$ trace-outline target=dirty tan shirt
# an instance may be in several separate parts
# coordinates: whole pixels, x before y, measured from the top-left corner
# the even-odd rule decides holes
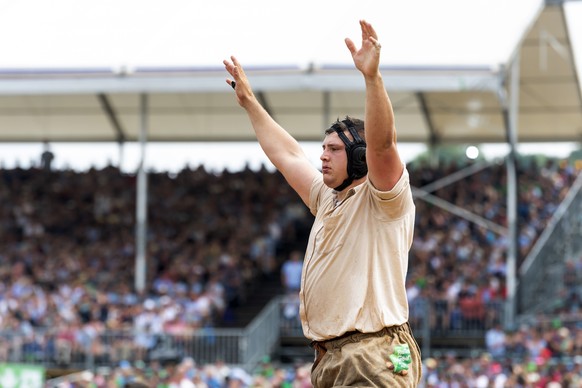
[[[405,287],[405,280],[408,267],[408,253],[412,243],[415,212],[407,168],[392,190],[385,192],[376,190],[368,180],[350,190],[343,201],[337,205],[335,192],[324,184],[321,174],[313,180],[310,193],[310,209],[315,217],[309,239],[304,261],[300,294],[300,313],[304,335],[309,339],[320,341],[336,337],[350,331],[375,332],[385,327],[403,324],[408,320],[408,304]]]

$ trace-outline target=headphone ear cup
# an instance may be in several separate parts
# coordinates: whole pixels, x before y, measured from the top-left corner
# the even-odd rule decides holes
[[[352,149],[351,156],[352,172],[355,179],[360,178],[367,174],[368,170],[366,160],[366,146],[361,144],[356,146]]]

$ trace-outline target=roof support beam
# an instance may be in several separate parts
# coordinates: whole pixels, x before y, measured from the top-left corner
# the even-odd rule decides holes
[[[440,142],[440,138],[432,120],[432,117],[426,101],[425,93],[421,92],[417,92],[416,95],[420,106],[420,110],[422,113],[425,123],[429,132],[429,148],[433,148],[435,146]]]
[[[323,92],[323,115],[322,120],[323,118],[322,128],[328,128],[331,124],[331,94],[329,90],[327,90]]]
[[[256,94],[257,98],[259,102],[271,117],[275,118],[274,113],[269,103],[265,93],[262,91],[258,91]]]
[[[506,269],[506,278],[507,298],[505,308],[505,327],[509,328],[514,326],[517,312],[517,302],[516,295],[518,283],[516,277],[518,252],[518,231],[517,208],[518,204],[517,156],[519,103],[520,77],[520,67],[521,57],[519,53],[513,57],[508,69],[501,73],[500,85],[498,95],[502,109],[507,141],[510,150],[506,159],[507,179],[507,200],[508,246]]]
[[[421,187],[420,190],[427,193],[431,193],[441,189],[448,185],[461,180],[467,177],[477,173],[491,166],[493,162],[484,161],[472,164],[467,167],[450,174],[446,176]]]
[[[478,225],[493,231],[498,234],[503,235],[507,233],[507,229],[503,226],[482,217],[468,210],[435,196],[431,193],[479,172],[491,166],[494,162],[481,162],[469,166],[463,169],[428,184],[420,188],[412,187],[413,194],[415,198],[420,199],[439,207]]]
[[[107,95],[99,93],[97,96],[102,108],[111,124],[117,135],[117,141],[120,145],[125,142],[126,138],[125,132],[119,120],[118,121],[118,116],[107,96]]]
[[[446,210],[452,214],[456,215],[494,232],[500,235],[504,235],[508,232],[506,228],[467,210],[431,194],[421,189],[412,187],[413,198],[420,199]]]
[[[149,119],[149,106],[148,95],[140,94],[140,124],[139,143],[141,151],[141,158],[136,175],[137,175],[136,200],[136,209],[135,252],[135,290],[142,294],[146,289],[147,285],[147,232],[148,228],[147,219],[148,177],[146,170],[146,147],[148,139]]]

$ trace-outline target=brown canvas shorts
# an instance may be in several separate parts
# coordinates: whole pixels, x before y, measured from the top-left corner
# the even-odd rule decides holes
[[[388,327],[376,333],[349,333],[336,339],[319,342],[311,342],[315,352],[315,360],[312,367],[311,382],[315,388],[340,387],[417,387],[421,379],[421,357],[420,350],[408,323],[398,326]],[[386,363],[395,351],[395,346],[407,344],[410,350],[411,362],[408,366],[408,372],[405,376],[389,369]]]

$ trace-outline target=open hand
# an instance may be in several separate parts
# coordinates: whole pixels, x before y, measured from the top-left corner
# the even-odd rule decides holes
[[[239,105],[244,107],[245,103],[249,101],[253,97],[253,93],[246,75],[241,65],[237,59],[231,55],[230,60],[224,60],[223,63],[228,73],[230,74],[231,78],[226,78],[226,83],[235,90],[235,91]]]
[[[356,47],[352,40],[348,38],[344,40],[351,54],[357,69],[361,71],[364,75],[374,75],[378,72],[381,46],[378,40],[377,34],[372,25],[364,20],[360,20],[360,24],[362,33],[362,44],[359,50]]]

